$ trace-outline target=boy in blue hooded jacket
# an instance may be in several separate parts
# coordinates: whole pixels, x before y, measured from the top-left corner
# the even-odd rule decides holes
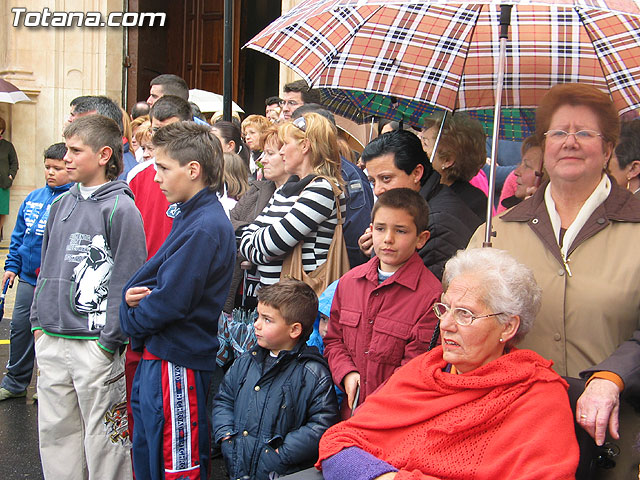
[[[56,198],[71,187],[64,160],[66,149],[65,143],[56,143],[47,148],[44,153],[44,161],[46,186],[35,190],[26,197],[19,209],[11,239],[1,286],[7,282],[13,287],[16,275],[20,279],[17,289],[10,329],[10,354],[7,372],[0,385],[0,401],[12,398],[24,397],[31,380],[35,356],[33,336],[31,332],[30,311],[40,263],[42,241],[51,205]]]

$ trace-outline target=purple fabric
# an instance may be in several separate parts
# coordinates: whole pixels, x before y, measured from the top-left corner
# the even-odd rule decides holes
[[[322,471],[325,480],[372,480],[379,476],[389,472],[397,472],[397,469],[384,461],[357,447],[349,447],[334,455],[322,462]]]

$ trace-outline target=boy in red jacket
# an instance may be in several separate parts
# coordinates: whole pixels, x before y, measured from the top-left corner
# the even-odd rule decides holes
[[[340,279],[332,305],[328,332],[324,340],[325,352],[335,383],[346,392],[348,401],[343,403],[343,418],[347,418],[359,388],[358,402],[361,403],[387,379],[400,366],[427,350],[437,321],[432,309],[433,302],[439,301],[442,291],[440,282],[424,265],[417,251],[423,247],[428,239],[429,208],[426,202],[417,192],[404,188],[388,190],[379,197],[372,211],[372,223],[373,245],[376,255],[368,262],[351,270]]]

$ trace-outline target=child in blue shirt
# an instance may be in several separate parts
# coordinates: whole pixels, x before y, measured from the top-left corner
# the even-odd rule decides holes
[[[42,241],[51,205],[56,198],[71,187],[64,159],[66,148],[65,143],[56,143],[47,148],[44,153],[44,161],[46,186],[30,193],[23,202],[18,212],[5,265],[5,271],[0,288],[8,281],[12,288],[17,275],[19,280],[11,323],[10,346],[10,354],[7,372],[0,385],[0,401],[12,398],[25,397],[32,376],[35,352],[29,317],[38,271],[40,266]]]

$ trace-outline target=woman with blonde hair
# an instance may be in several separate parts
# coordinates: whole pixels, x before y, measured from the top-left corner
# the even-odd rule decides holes
[[[284,258],[298,243],[302,242],[304,269],[308,272],[313,271],[325,262],[337,222],[337,207],[344,211],[344,193],[340,193],[338,206],[332,186],[342,187],[343,182],[341,174],[336,128],[326,119],[317,113],[308,113],[292,122],[287,122],[279,127],[279,137],[283,144],[280,153],[283,158],[285,171],[291,176],[287,182],[275,192],[269,203],[253,223],[243,228],[240,245],[240,253],[256,265],[263,285],[273,284],[279,281]]]
[[[234,153],[228,152],[224,152],[224,179],[227,197],[236,201],[236,202],[249,190],[249,184],[248,180],[249,172],[244,162],[240,156]]]
[[[139,149],[142,150],[141,162],[152,160],[154,157],[154,148],[152,142],[152,138],[153,134],[152,127],[150,121],[145,121],[140,125],[136,131],[135,137],[136,141],[139,145]]]
[[[261,138],[264,131],[272,126],[271,122],[266,117],[259,115],[249,115],[246,119],[242,121],[241,128],[243,137],[246,144],[250,151],[250,158],[249,167],[251,175],[255,178],[257,178],[256,171],[258,170],[257,163],[259,163],[262,156],[262,149]]]
[[[150,119],[148,115],[143,115],[134,119],[131,123],[131,146],[134,153],[138,162],[142,162],[142,155],[143,153],[140,148],[140,144],[137,138],[136,134],[142,125],[146,122],[150,122]]]

